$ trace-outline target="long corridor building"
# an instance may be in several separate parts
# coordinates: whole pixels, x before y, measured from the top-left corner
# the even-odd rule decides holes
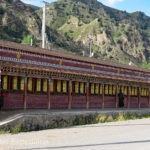
[[[4,94],[4,104],[3,109],[29,109],[36,108],[55,109],[90,108],[100,108],[98,109],[107,108],[118,108],[118,95],[120,88],[125,96],[125,108],[141,108],[150,106],[150,70],[146,69],[143,69],[131,66],[119,64],[107,61],[102,61],[97,59],[85,57],[80,56],[58,51],[54,50],[50,50],[27,46],[10,42],[4,41],[0,41],[0,85],[3,90]]]

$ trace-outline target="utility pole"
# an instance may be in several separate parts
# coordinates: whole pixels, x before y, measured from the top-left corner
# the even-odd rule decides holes
[[[30,46],[33,46],[33,40],[31,36]]]
[[[83,49],[82,54],[83,52],[83,56],[85,56],[85,51]]]
[[[42,25],[42,48],[45,48],[45,34],[46,36],[45,31],[45,24],[46,20],[45,22],[46,18],[45,20],[46,16],[46,3],[47,2],[43,1],[44,5],[43,8],[43,12]]]
[[[90,39],[90,44],[89,42],[90,46],[90,56],[88,57],[92,57],[93,56],[92,47],[92,39]]]

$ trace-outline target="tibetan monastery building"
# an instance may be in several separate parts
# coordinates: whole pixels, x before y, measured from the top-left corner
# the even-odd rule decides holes
[[[148,108],[150,105],[150,70],[146,69],[143,69],[131,66],[119,64],[107,61],[102,61],[97,59],[79,56],[68,53],[63,52],[32,47],[5,41],[0,41],[0,75],[1,97],[4,96],[4,102],[3,109],[31,109],[35,108],[50,109],[70,109],[81,108],[85,109],[96,108],[100,109],[107,108],[117,108],[119,100],[118,95],[120,88],[124,96],[124,108]]]

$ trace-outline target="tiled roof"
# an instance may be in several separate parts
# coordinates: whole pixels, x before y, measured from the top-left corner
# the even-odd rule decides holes
[[[71,59],[76,61],[80,61],[92,64],[96,64],[108,66],[113,67],[129,69],[135,71],[149,72],[150,74],[150,70],[148,69],[139,68],[134,66],[132,66],[121,64],[116,63],[109,61],[102,60],[93,58],[85,57],[69,53],[70,52],[63,52],[56,50],[43,49],[38,47],[33,47],[25,45],[12,42],[0,40],[0,46],[2,47],[13,48],[11,49],[22,50],[28,52],[30,52],[40,54],[50,55],[55,57],[59,57],[63,59]]]

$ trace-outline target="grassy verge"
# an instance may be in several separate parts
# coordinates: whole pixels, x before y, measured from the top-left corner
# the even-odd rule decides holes
[[[9,129],[4,130],[0,130],[0,135],[3,134],[10,134],[8,133],[14,134],[22,132],[34,131],[47,129],[62,128],[73,126],[81,125],[94,124],[99,123],[114,122],[128,120],[133,120],[146,118],[150,118],[150,114],[146,114],[132,113],[127,112],[129,113],[119,112],[121,113],[104,114],[98,114],[98,113],[86,115],[87,116],[83,115],[75,116],[74,120],[73,118],[66,120],[62,118],[55,120],[55,123],[49,125],[45,127],[41,127],[38,125],[33,129],[26,129],[21,127],[21,125],[17,125],[13,128],[8,130]]]

